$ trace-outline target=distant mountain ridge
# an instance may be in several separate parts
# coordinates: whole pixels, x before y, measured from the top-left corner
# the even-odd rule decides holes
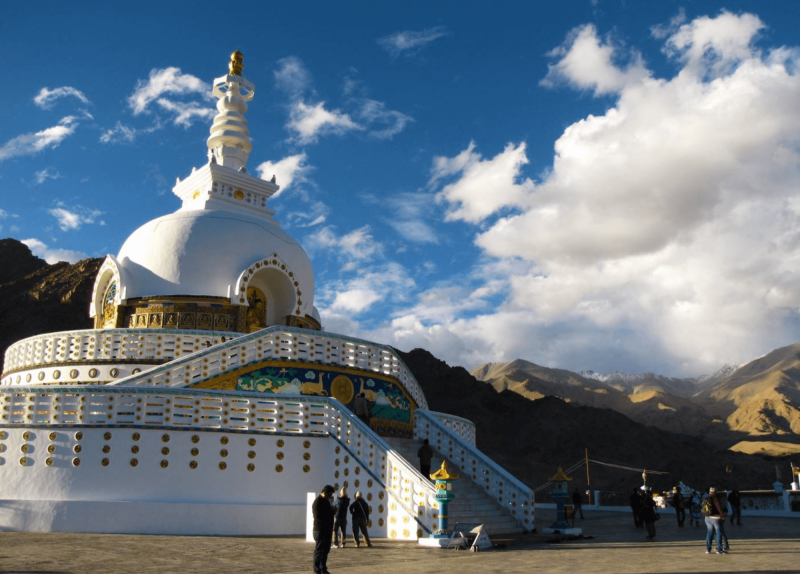
[[[740,365],[725,365],[713,373],[694,377],[680,378],[668,377],[651,373],[630,374],[617,371],[607,374],[597,373],[591,370],[580,371],[580,376],[600,381],[627,394],[656,390],[677,396],[688,397],[729,377]]]

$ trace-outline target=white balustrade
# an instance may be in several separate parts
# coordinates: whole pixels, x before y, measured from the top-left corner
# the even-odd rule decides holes
[[[436,417],[443,425],[466,441],[470,445],[475,446],[476,442],[476,429],[475,425],[472,421],[453,415],[439,412],[427,411]]]
[[[502,506],[508,509],[517,520],[528,530],[532,530],[535,526],[534,494],[532,490],[492,460],[441,420],[452,416],[417,408],[414,414],[414,439],[419,440],[428,439],[431,446],[448,459],[458,465],[462,473],[467,474]]]
[[[242,431],[261,433],[333,436],[338,443],[336,456],[351,457],[364,468],[364,482],[372,478],[387,495],[371,502],[373,506],[384,506],[385,513],[375,513],[377,521],[387,521],[373,526],[380,531],[385,527],[388,537],[414,540],[420,532],[430,532],[435,526],[438,510],[433,485],[336,399],[324,397],[267,395],[261,393],[178,389],[137,388],[107,385],[99,387],[80,385],[52,387],[35,386],[0,387],[0,426],[19,425],[42,428],[70,426],[78,430],[82,427],[128,427]],[[347,477],[334,476],[336,469],[329,469],[330,482],[343,482]]]
[[[174,388],[185,386],[223,374],[228,370],[270,359],[304,361],[362,369],[394,377],[400,382],[421,408],[427,408],[427,400],[414,376],[392,349],[378,344],[324,332],[288,327],[271,327],[254,333],[243,335],[204,331],[115,329],[62,332],[28,338],[14,344],[7,350],[2,386],[35,383],[36,379],[27,382],[20,372],[55,364],[81,362],[90,364],[95,361],[109,362],[131,360],[170,361],[153,369],[151,365],[143,366],[143,371],[115,381],[114,385]],[[53,383],[52,366],[41,380]]]

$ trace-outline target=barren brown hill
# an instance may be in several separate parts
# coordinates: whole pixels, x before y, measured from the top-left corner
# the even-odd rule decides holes
[[[567,402],[577,405],[612,409],[640,423],[672,432],[701,435],[713,430],[716,437],[726,434],[722,421],[715,421],[703,407],[690,399],[662,392],[663,385],[647,379],[640,385],[630,387],[631,393],[626,393],[603,382],[566,370],[543,367],[521,359],[505,363],[491,363],[479,366],[470,373],[478,379],[485,381],[499,391],[507,389],[534,400],[549,396],[559,397]]]
[[[799,443],[800,427],[800,342],[776,350],[741,367],[730,376],[713,386],[698,393],[694,398],[709,410],[725,420],[729,428],[752,436],[765,437],[772,436],[781,441]]]
[[[586,447],[592,459],[632,467],[638,471],[627,471],[592,464],[593,488],[623,492],[641,484],[641,468],[668,471],[669,476],[652,476],[653,486],[658,489],[669,487],[680,480],[697,488],[726,484],[725,466],[730,463],[735,468],[731,479],[741,488],[768,488],[775,479],[774,462],[716,447],[698,436],[678,435],[638,423],[613,410],[574,405],[552,396],[533,401],[507,389],[498,393],[492,386],[478,380],[461,367],[451,367],[420,348],[408,353],[399,352],[423,388],[432,410],[452,413],[472,420],[477,426],[477,446],[532,487],[544,484],[559,464],[566,468],[582,459]],[[578,488],[585,486],[585,469],[574,473]]]
[[[11,344],[26,337],[48,332],[93,327],[88,314],[92,285],[102,259],[86,259],[73,265],[63,262],[50,265],[33,255],[27,246],[13,239],[0,240],[0,267],[2,271],[0,289],[0,357],[4,356],[6,348]]]

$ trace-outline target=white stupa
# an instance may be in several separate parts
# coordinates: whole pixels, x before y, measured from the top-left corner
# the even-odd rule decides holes
[[[425,439],[498,507],[497,530],[531,529],[534,525],[532,492],[475,448],[475,425],[458,417],[430,411],[419,384],[391,347],[322,331],[315,304],[312,262],[299,244],[281,228],[267,202],[279,185],[248,174],[246,164],[252,148],[245,114],[256,90],[242,75],[242,54],[232,53],[229,74],[214,80],[213,93],[219,100],[208,143],[208,161],[173,187],[183,203],[179,210],[141,225],[124,243],[117,256],[108,255],[96,277],[90,310],[95,329],[45,334],[21,340],[7,349],[0,387],[0,529],[75,532],[264,535],[305,533],[308,496],[327,484],[361,491],[372,508],[372,535],[411,540],[427,535],[436,528],[438,506],[432,484],[413,467],[416,442]],[[351,413],[355,398],[363,392],[372,413],[366,424]],[[468,506],[465,518],[472,522],[490,520]]]

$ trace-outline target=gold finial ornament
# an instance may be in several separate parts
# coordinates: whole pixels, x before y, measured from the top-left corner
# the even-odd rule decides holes
[[[461,476],[459,475],[450,474],[447,464],[446,460],[443,460],[440,469],[436,472],[430,475],[431,478],[435,480],[437,479],[442,480],[453,480],[457,479]]]
[[[570,481],[574,479],[566,475],[563,470],[561,466],[559,466],[557,471],[555,475],[548,477],[548,481]]]
[[[243,54],[238,50],[231,54],[231,60],[229,64],[229,75],[236,76],[241,76],[243,69]]]

